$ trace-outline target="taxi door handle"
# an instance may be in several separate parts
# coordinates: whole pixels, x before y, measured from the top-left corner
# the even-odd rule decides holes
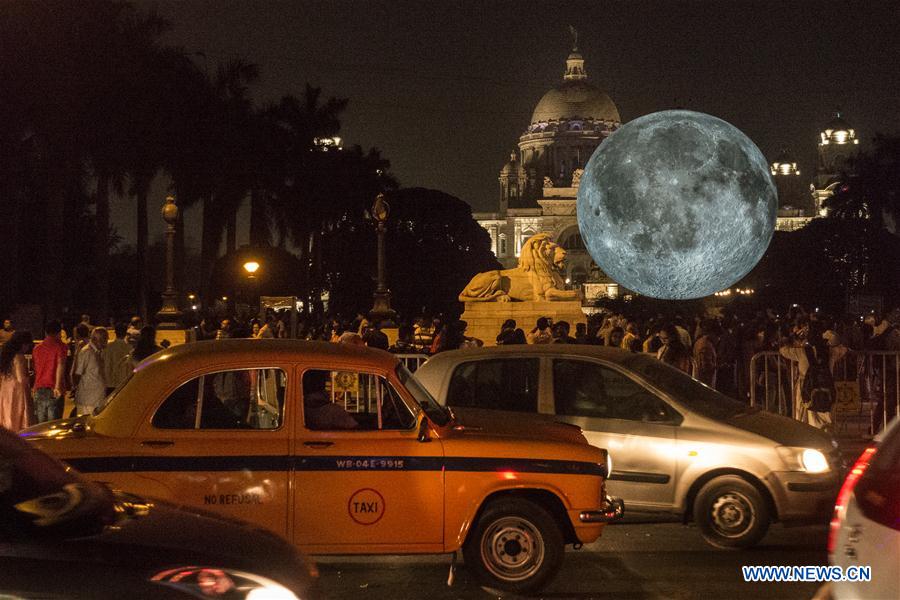
[[[304,446],[320,449],[329,447],[333,445],[333,442],[327,441],[308,441],[304,442]]]
[[[141,442],[141,446],[149,447],[154,448],[163,448],[173,446],[175,442],[168,440],[149,440]]]

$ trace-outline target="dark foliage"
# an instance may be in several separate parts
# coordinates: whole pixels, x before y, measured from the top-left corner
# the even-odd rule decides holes
[[[768,250],[758,265],[739,285],[755,288],[756,301],[764,305],[778,306],[788,302],[811,306],[819,306],[826,310],[838,312],[843,310],[848,293],[860,293],[880,295],[887,299],[900,297],[900,239],[891,235],[870,219],[844,219],[829,217],[814,220],[803,229],[788,233],[777,231]]]
[[[475,273],[500,267],[490,250],[489,235],[472,218],[470,207],[461,200],[439,191],[420,188],[399,189],[387,195],[391,210],[386,233],[386,264],[388,285],[393,294],[392,307],[405,315],[430,314],[458,315],[462,308],[457,299],[458,294]],[[338,224],[325,234],[325,260],[323,267],[334,295],[330,308],[344,314],[355,314],[356,310],[370,308],[375,285],[376,259],[376,235],[373,220],[353,222],[349,220]]]

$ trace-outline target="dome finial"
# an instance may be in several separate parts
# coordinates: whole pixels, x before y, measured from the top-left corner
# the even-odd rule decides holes
[[[564,76],[564,80],[582,80],[587,79],[587,74],[584,68],[584,60],[578,49],[578,34],[574,26],[569,25],[570,33],[572,37],[573,46],[566,62],[566,70]]]

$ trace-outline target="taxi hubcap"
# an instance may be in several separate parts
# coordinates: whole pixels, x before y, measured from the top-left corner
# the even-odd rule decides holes
[[[493,522],[486,529],[482,537],[481,552],[483,564],[492,575],[508,581],[519,581],[532,576],[542,565],[544,558],[544,545],[542,537],[536,527],[528,521],[519,517],[504,517]]]
[[[712,507],[712,523],[717,533],[725,537],[738,537],[750,529],[755,524],[755,514],[752,504],[748,498],[739,492],[732,491],[718,497]]]

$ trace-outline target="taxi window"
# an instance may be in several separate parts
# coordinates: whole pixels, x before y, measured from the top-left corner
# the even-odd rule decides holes
[[[315,430],[403,430],[414,428],[416,421],[415,416],[396,390],[382,377],[373,374],[350,371],[313,370],[305,371],[303,378],[304,421],[307,428]]]
[[[285,390],[287,380],[284,371],[277,369],[244,369],[208,373],[184,383],[167,397],[151,420],[154,427],[162,429],[247,429],[270,430],[279,428],[282,422]]]
[[[447,402],[448,406],[482,408],[509,411],[538,412],[538,388],[539,358],[511,358],[473,361],[461,364],[453,372],[448,391]]]
[[[671,420],[673,415],[668,406],[652,393],[619,371],[590,362],[574,360],[554,360],[553,379],[556,414],[560,415],[618,419],[649,422],[663,422]]]

